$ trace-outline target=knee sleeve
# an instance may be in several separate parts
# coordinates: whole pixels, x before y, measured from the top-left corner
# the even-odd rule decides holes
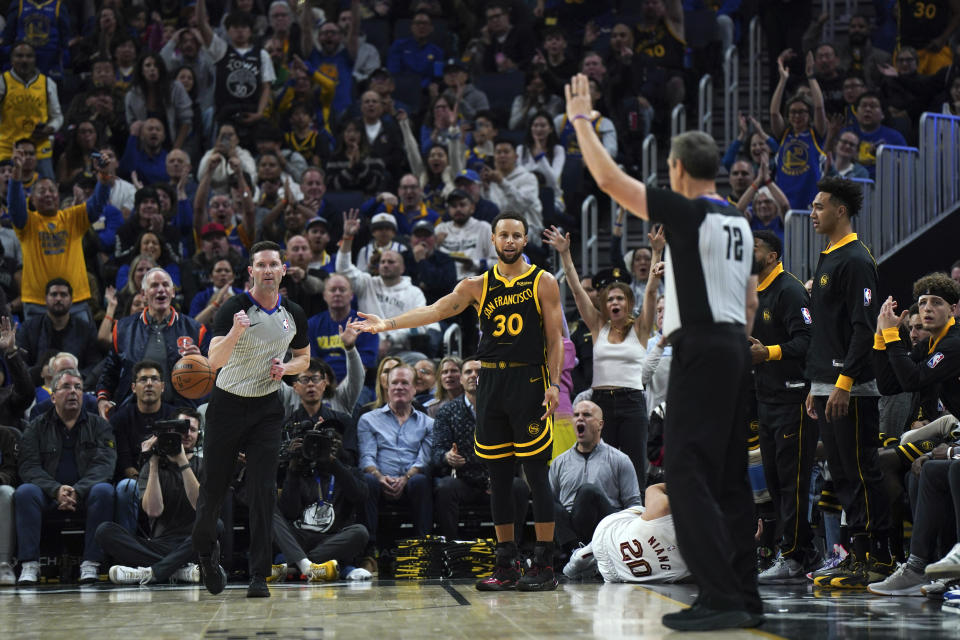
[[[523,462],[523,470],[531,490],[533,508],[534,522],[543,523],[553,522],[553,499],[548,477],[548,467],[544,460]]]
[[[508,461],[488,460],[488,468],[491,486],[491,509],[493,520],[495,525],[513,524],[514,520],[514,506],[512,488],[515,469],[514,461],[511,457]]]

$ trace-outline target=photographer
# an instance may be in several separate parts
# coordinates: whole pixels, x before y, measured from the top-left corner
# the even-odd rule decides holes
[[[321,420],[315,428],[293,439],[287,448],[289,462],[273,523],[274,537],[288,564],[293,564],[312,582],[336,580],[340,576],[339,568],[348,567],[354,558],[365,549],[369,536],[364,525],[354,523],[355,517],[367,497],[367,488],[358,469],[344,464],[340,454],[343,444],[341,433],[343,426],[335,419],[326,422]],[[346,580],[366,580],[372,575],[363,568],[353,568],[344,572]],[[286,575],[286,565],[274,565],[271,581],[282,581]]]
[[[96,529],[96,540],[102,548],[107,549],[116,563],[109,570],[110,581],[117,584],[144,584],[174,580],[178,582],[199,583],[199,570],[196,563],[186,563],[195,557],[190,538],[199,490],[200,459],[194,455],[200,430],[200,414],[192,408],[182,408],[173,420],[156,421],[151,428],[152,435],[142,443],[142,453],[150,458],[142,467],[138,480],[138,490],[141,495],[141,507],[150,519],[150,534],[148,538],[136,537],[114,522],[105,522]]]

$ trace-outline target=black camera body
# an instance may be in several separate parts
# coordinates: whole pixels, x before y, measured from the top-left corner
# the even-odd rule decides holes
[[[301,457],[305,460],[312,463],[320,462],[329,460],[337,439],[339,435],[335,429],[331,427],[325,427],[318,430],[311,430],[304,433],[302,446],[299,450]]]
[[[165,459],[179,454],[181,450],[183,437],[188,434],[190,427],[190,421],[181,419],[165,420],[156,421],[150,428],[151,433],[156,436],[157,439],[152,448],[151,453]]]

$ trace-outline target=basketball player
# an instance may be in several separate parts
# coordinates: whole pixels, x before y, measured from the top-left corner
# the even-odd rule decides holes
[[[699,131],[689,132],[673,138],[668,163],[672,191],[650,188],[621,171],[603,147],[590,124],[593,113],[587,77],[579,73],[566,88],[567,115],[574,124],[585,162],[599,187],[635,216],[663,224],[667,242],[665,281],[667,286],[663,331],[674,349],[669,381],[665,435],[665,464],[678,543],[701,590],[692,608],[663,616],[663,624],[673,629],[695,631],[756,626],[762,622],[762,604],[757,590],[752,493],[747,476],[747,460],[744,391],[750,359],[747,339],[757,305],[757,279],[753,271],[752,235],[747,221],[716,192],[715,180],[719,154],[713,138]]]
[[[193,535],[193,549],[198,552],[203,583],[211,594],[221,593],[226,583],[226,573],[219,563],[219,544],[216,538],[216,525],[222,502],[233,476],[238,454],[243,450],[246,458],[247,503],[250,511],[250,584],[246,597],[270,597],[265,577],[271,575],[272,549],[272,520],[277,491],[276,482],[281,427],[284,411],[278,394],[283,376],[301,373],[309,367],[309,346],[306,314],[300,306],[279,296],[279,284],[286,271],[279,246],[271,241],[253,244],[248,271],[253,283],[250,290],[234,296],[222,305],[215,317],[209,359],[211,367],[219,372],[206,415],[205,456]],[[289,347],[294,356],[284,364],[283,359]]]
[[[477,309],[482,336],[476,356],[481,362],[476,413],[475,453],[487,461],[491,485],[491,506],[497,536],[496,567],[492,576],[476,584],[479,590],[498,591],[513,589],[536,591],[555,589],[557,583],[552,566],[554,530],[552,493],[549,486],[547,462],[551,456],[553,435],[551,417],[558,404],[560,368],[564,357],[561,335],[562,313],[557,282],[551,274],[520,259],[529,234],[526,219],[517,213],[503,212],[492,221],[493,241],[499,261],[483,274],[462,280],[453,291],[430,306],[414,309],[389,320],[359,312],[363,320],[349,325],[357,330],[377,333],[390,330],[417,327],[457,315],[470,305]],[[537,543],[532,567],[519,576],[514,531],[512,487],[516,461],[521,461],[532,496]]]
[[[648,486],[645,492],[644,506],[631,507],[607,516],[600,522],[595,530],[590,544],[575,551],[563,571],[570,578],[588,577],[598,571],[606,582],[630,582],[634,583],[675,582],[688,577],[690,573],[679,551],[665,483]]]

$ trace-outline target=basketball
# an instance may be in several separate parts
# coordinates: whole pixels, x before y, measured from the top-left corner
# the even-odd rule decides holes
[[[216,376],[206,357],[197,354],[183,356],[174,366],[171,375],[171,379],[174,389],[181,395],[190,399],[198,399],[209,394],[213,387]]]

